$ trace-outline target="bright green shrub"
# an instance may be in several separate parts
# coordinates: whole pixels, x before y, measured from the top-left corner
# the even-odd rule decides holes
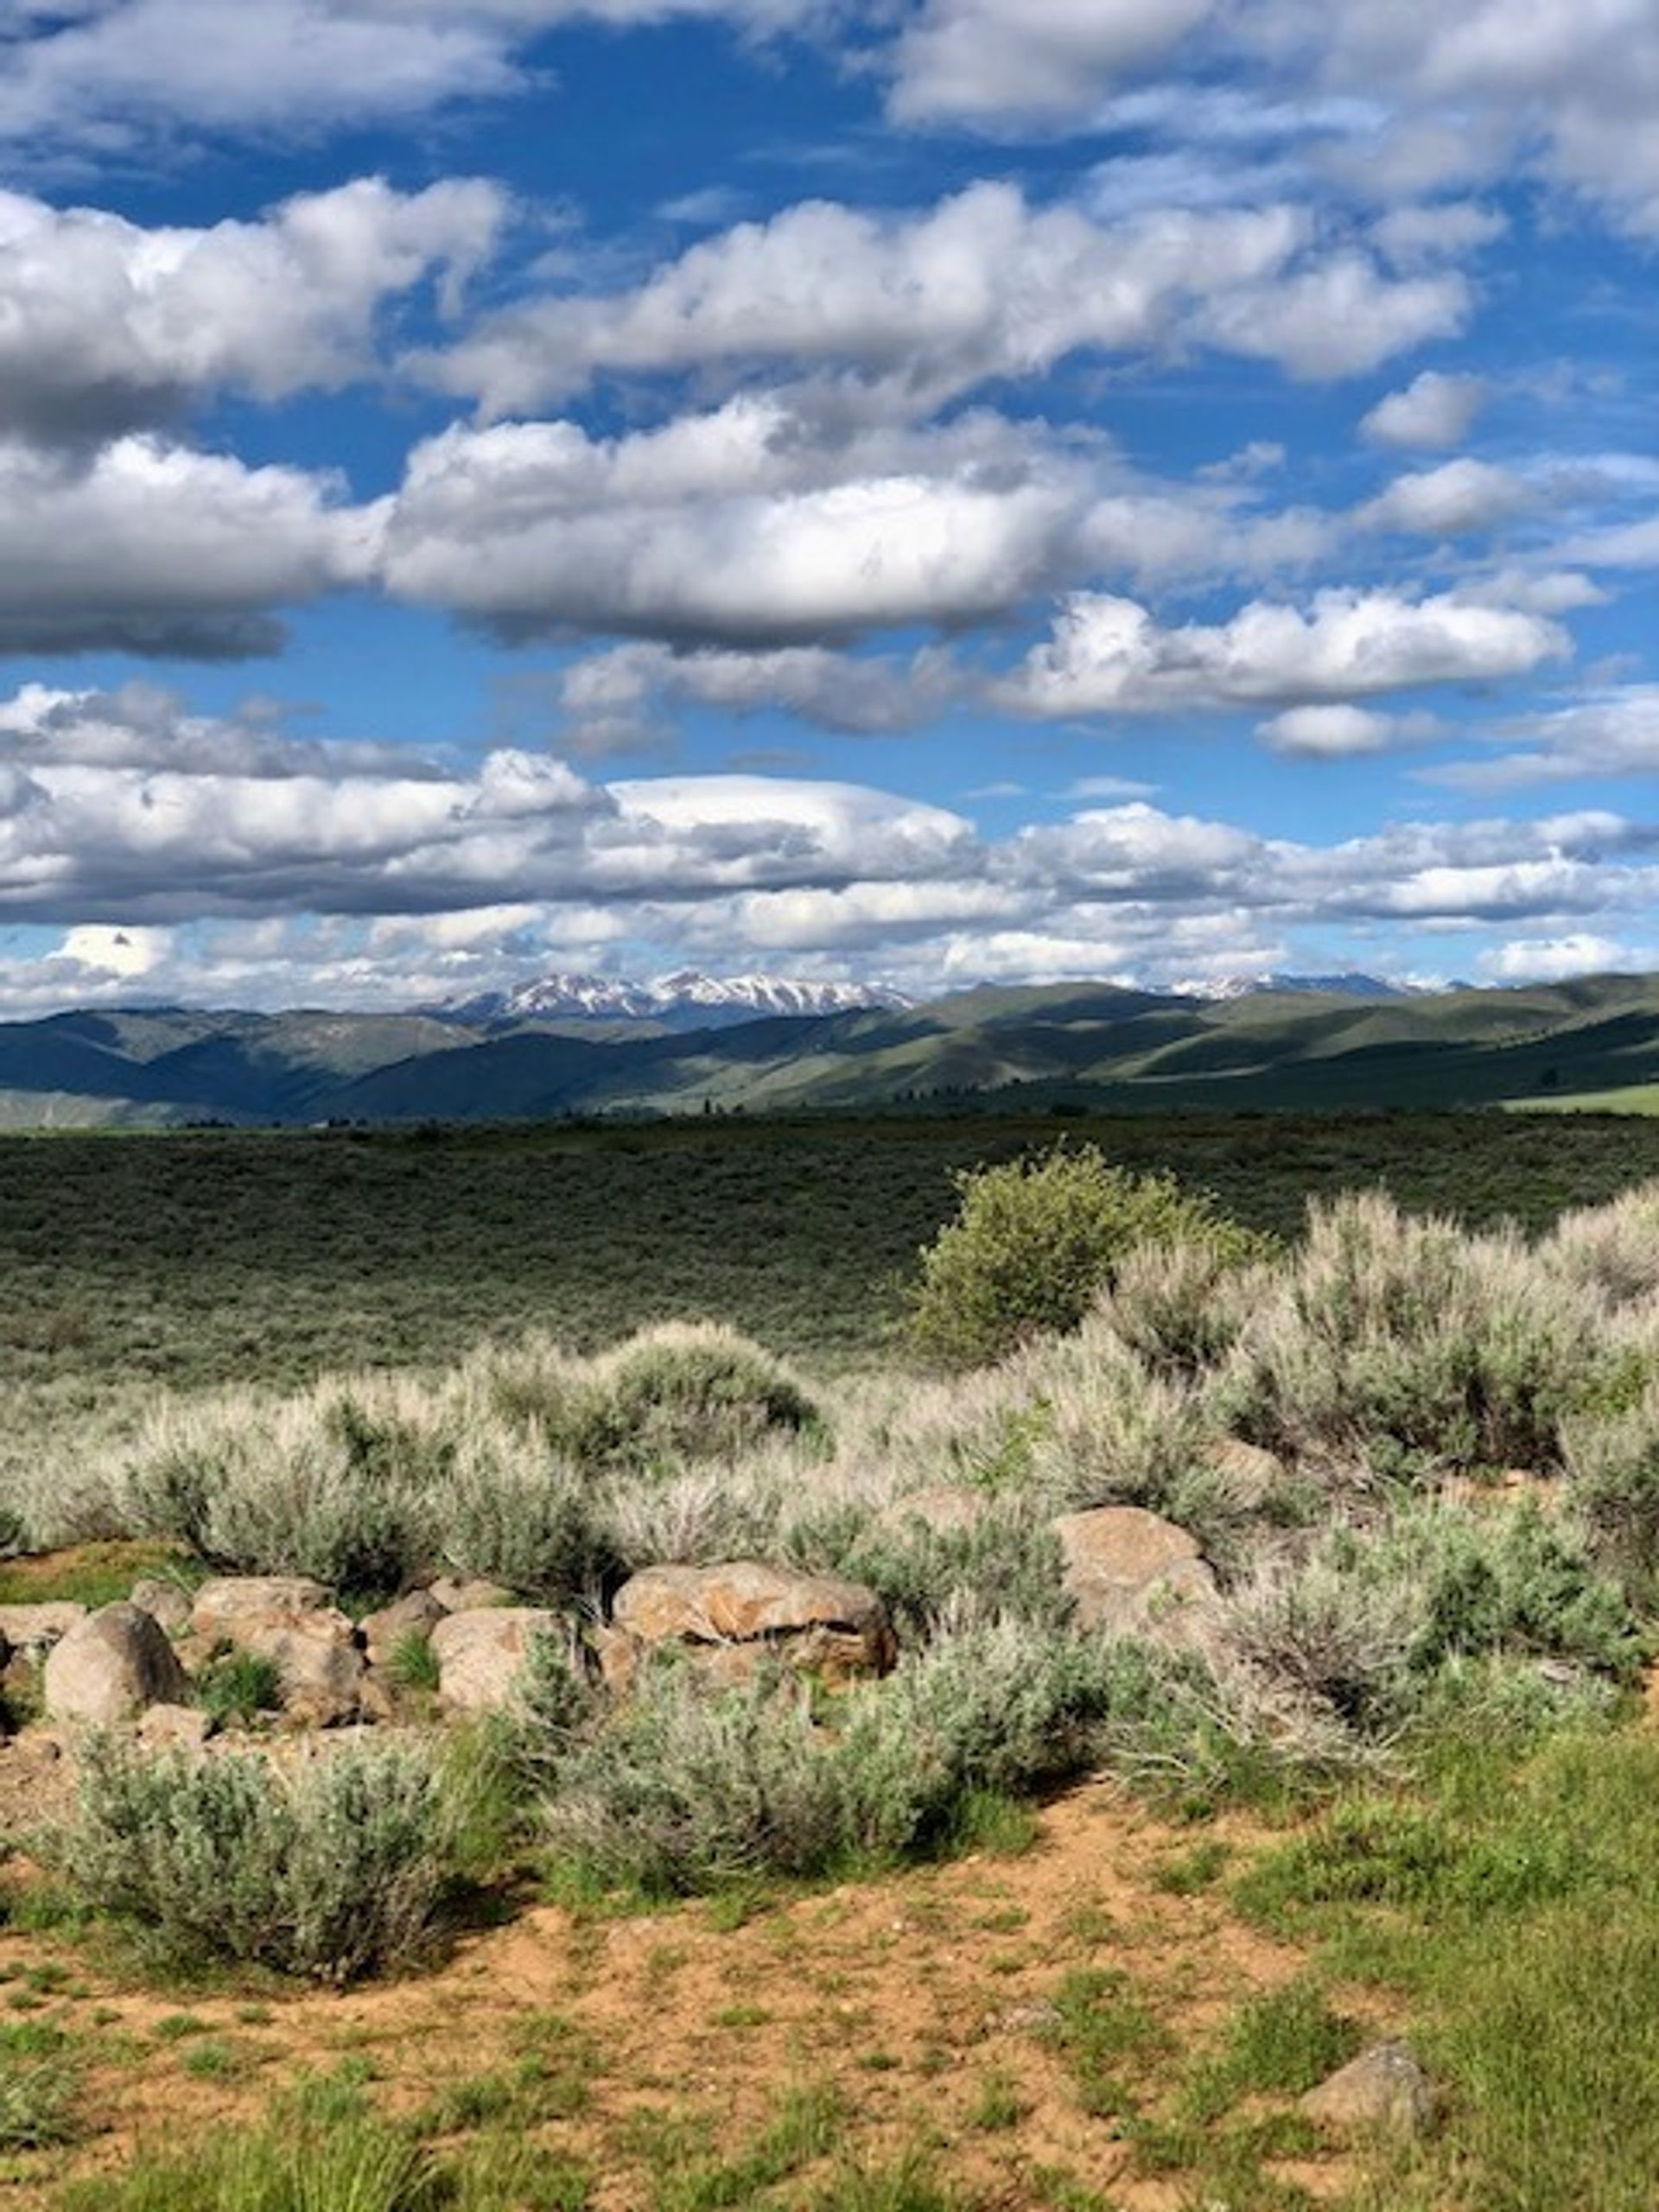
[[[1128,1254],[1141,1245],[1199,1244],[1214,1252],[1224,1264],[1239,1264],[1264,1254],[1266,1241],[1224,1216],[1206,1195],[1185,1190],[1168,1174],[1138,1174],[1109,1164],[1096,1147],[1058,1147],[1029,1159],[958,1174],[958,1214],[921,1254],[921,1279],[912,1302],[911,1334],[918,1351],[945,1367],[969,1367],[1001,1358],[1033,1336],[1074,1328]]]
[[[286,1770],[256,1754],[201,1758],[181,1753],[152,1758],[106,1736],[91,1738],[81,1758],[77,1815],[54,1845],[61,1872],[95,1904],[139,1922],[181,1955],[255,1961],[289,1974],[342,1983],[407,1961],[431,1930],[448,1880],[448,1811],[430,1755],[409,1745],[354,1745],[321,1749]]]

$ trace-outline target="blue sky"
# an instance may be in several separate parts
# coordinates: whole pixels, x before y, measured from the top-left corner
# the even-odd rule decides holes
[[[557,967],[647,975],[676,966],[886,980],[911,989],[1089,976],[1179,984],[1285,969],[1505,982],[1659,963],[1659,669],[1656,665],[1659,14],[1642,0],[0,0],[0,1014],[127,999],[255,1004],[414,1004]]]

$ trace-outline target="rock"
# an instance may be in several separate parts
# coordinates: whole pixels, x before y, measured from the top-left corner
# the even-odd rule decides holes
[[[971,1530],[983,1519],[992,1503],[985,1491],[966,1484],[943,1483],[925,1487],[900,1496],[878,1516],[878,1526],[899,1530],[916,1522],[935,1533],[946,1534]]]
[[[429,1595],[445,1613],[462,1613],[493,1608],[510,1607],[513,1603],[513,1593],[501,1585],[480,1578],[451,1575],[436,1578],[429,1586]]]
[[[539,1635],[563,1633],[563,1618],[554,1611],[526,1607],[488,1606],[448,1615],[434,1629],[431,1642],[440,1669],[440,1693],[446,1705],[457,1712],[480,1713],[511,1710],[517,1681],[534,1639]]]
[[[1340,2132],[1411,2137],[1423,2133],[1433,2118],[1434,2094],[1427,2076],[1408,2047],[1395,2041],[1372,2045],[1301,2098],[1301,2109],[1316,2122]]]
[[[1189,1532],[1141,1507],[1108,1507],[1059,1516],[1052,1524],[1065,1557],[1064,1586],[1075,1601],[1079,1625],[1116,1635],[1153,1635],[1174,1643],[1191,1642],[1202,1634],[1218,1596],[1214,1576]]]
[[[410,1637],[428,1637],[448,1611],[428,1591],[415,1591],[397,1599],[394,1604],[365,1618],[359,1626],[372,1668],[385,1666],[401,1643]]]
[[[193,1634],[208,1643],[226,1643],[251,1649],[250,1634],[289,1629],[317,1615],[333,1612],[331,1596],[320,1584],[303,1577],[251,1576],[211,1579],[196,1592],[188,1623]]]
[[[226,1644],[273,1662],[280,1676],[284,1713],[295,1725],[334,1727],[356,1719],[365,1667],[352,1621],[332,1605],[323,1586],[305,1578],[250,1577],[222,1579],[205,1584],[197,1595],[190,1619],[194,1637],[211,1649]]]
[[[144,1577],[136,1583],[130,1594],[130,1602],[152,1618],[168,1633],[185,1630],[190,1624],[193,1608],[192,1596],[181,1585],[162,1577]]]
[[[147,1751],[161,1751],[201,1749],[213,1730],[210,1716],[196,1707],[161,1702],[149,1707],[137,1722],[137,1740]]]
[[[1260,1509],[1286,1481],[1287,1471],[1282,1460],[1273,1452],[1230,1435],[1218,1440],[1205,1454],[1207,1463],[1223,1480],[1230,1497],[1245,1511]]]
[[[251,1630],[243,1646],[273,1662],[279,1674],[284,1716],[294,1725],[334,1728],[358,1719],[359,1694],[365,1671],[363,1656],[355,1647],[350,1622],[333,1611],[309,1617],[292,1627]]]
[[[723,1679],[742,1679],[766,1653],[775,1651],[793,1666],[835,1679],[887,1672],[895,1661],[896,1646],[885,1607],[873,1591],[855,1584],[745,1560],[709,1567],[658,1566],[636,1573],[617,1593],[613,1607],[613,1625],[643,1646],[675,1642],[717,1654],[714,1663]]]
[[[87,1615],[88,1608],[78,1603],[65,1601],[0,1606],[0,1635],[14,1652],[37,1660]]]
[[[601,1624],[588,1630],[588,1642],[596,1661],[601,1681],[613,1694],[621,1696],[631,1688],[636,1675],[642,1646],[636,1640],[621,1630]]]
[[[149,1613],[124,1601],[105,1606],[75,1624],[54,1647],[45,1662],[43,1679],[46,1709],[49,1718],[105,1726],[129,1720],[155,1704],[181,1704],[188,1695],[188,1685],[165,1633]]]
[[[391,1723],[397,1718],[397,1688],[385,1674],[371,1667],[364,1675],[358,1692],[358,1710],[361,1720],[366,1723]]]

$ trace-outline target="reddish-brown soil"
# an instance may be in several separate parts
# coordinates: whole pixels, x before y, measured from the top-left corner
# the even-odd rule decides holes
[[[1159,1870],[1192,1847],[1195,1832],[1160,1821],[1103,1782],[1071,1791],[1043,1811],[1034,1847],[1015,1857],[982,1856],[775,1903],[734,1928],[707,1904],[606,1921],[541,1905],[464,1940],[429,1975],[346,1993],[188,1993],[142,1990],[110,1967],[98,1943],[0,1931],[3,1990],[69,2029],[89,2056],[86,2108],[94,2132],[74,2150],[16,2159],[0,2171],[0,2207],[45,2208],[64,2174],[118,2169],[137,2145],[180,2144],[213,2121],[251,2121],[299,2072],[363,2061],[387,2109],[409,2113],[456,2083],[508,2063],[533,2015],[558,2015],[541,2029],[550,2050],[573,2032],[591,2055],[582,2110],[543,2126],[547,2143],[584,2158],[596,2177],[597,2212],[650,2212],[656,2192],[642,2120],[672,2114],[726,2151],[753,2135],[792,2085],[835,2086],[849,2115],[836,2152],[879,2157],[919,2145],[988,2212],[1065,2201],[1057,2168],[1119,2212],[1171,2212],[1192,2202],[1193,2175],[1143,2172],[1115,2120],[1089,2115],[1046,2008],[1068,1973],[1113,1967],[1168,2032],[1163,2055],[1129,2064],[1137,2098],[1152,2111],[1239,2002],[1288,1979],[1301,1961],[1230,1911],[1224,1880],[1191,1897],[1160,1886]],[[1352,2176],[1335,2157],[1301,2162],[1293,2177],[1316,2199],[1337,2195]],[[189,2053],[209,2037],[230,2047],[237,2078],[201,2078],[186,2070]],[[988,2128],[980,2107],[988,2076],[1008,2085],[1020,2116]],[[1259,1838],[1225,1822],[1199,1831],[1245,1852]],[[206,2025],[178,2040],[157,2026],[185,2010]]]

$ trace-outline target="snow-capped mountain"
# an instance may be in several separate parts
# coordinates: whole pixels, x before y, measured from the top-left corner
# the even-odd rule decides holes
[[[1393,982],[1361,972],[1351,971],[1323,976],[1303,976],[1286,973],[1205,976],[1179,980],[1166,986],[1171,995],[1216,1001],[1236,999],[1260,993],[1322,994],[1360,999],[1384,1000],[1421,995],[1425,987]]]
[[[648,1020],[677,1028],[726,1026],[769,1016],[815,1016],[862,1009],[902,1007],[912,1002],[891,987],[870,983],[821,982],[757,974],[719,978],[692,969],[646,981],[582,974],[550,974],[504,990],[449,1001],[435,1010],[448,1018],[467,1022]]]

